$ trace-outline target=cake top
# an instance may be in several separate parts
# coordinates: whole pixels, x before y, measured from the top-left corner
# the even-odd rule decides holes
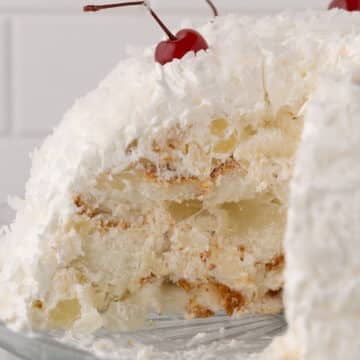
[[[94,92],[77,101],[39,151],[35,152],[31,179],[27,188],[27,197],[35,203],[46,203],[59,194],[63,194],[76,177],[86,176],[95,169],[127,166],[130,159],[117,149],[125,148],[137,138],[147,139],[148,135],[176,125],[183,127],[199,123],[203,128],[212,119],[223,116],[234,118],[246,113],[255,113],[269,106],[274,114],[283,106],[303,103],[316,85],[317,73],[332,67],[346,67],[343,57],[357,62],[360,41],[357,35],[360,22],[360,14],[333,10],[329,12],[311,12],[250,17],[235,15],[219,17],[199,29],[209,43],[209,49],[196,54],[190,53],[183,58],[162,66],[153,61],[153,48],[148,48],[140,55],[121,62]],[[143,142],[139,148],[139,154],[147,152],[149,144]]]

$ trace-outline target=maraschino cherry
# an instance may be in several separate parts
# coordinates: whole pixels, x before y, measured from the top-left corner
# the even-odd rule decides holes
[[[192,52],[196,53],[202,50],[207,50],[209,47],[203,36],[195,30],[191,29],[185,29],[181,30],[174,35],[169,29],[161,20],[148,4],[148,1],[131,1],[133,2],[128,2],[104,5],[89,5],[84,7],[84,12],[93,12],[101,10],[119,7],[144,5],[149,11],[152,16],[163,30],[168,37],[168,40],[162,41],[157,45],[155,53],[155,60],[162,65],[171,62],[175,59],[182,59],[187,53]],[[213,12],[214,16],[218,16],[218,12],[211,0],[206,0]]]
[[[360,9],[360,0],[333,0],[329,6],[329,9],[338,8],[344,9],[350,11],[359,11]]]

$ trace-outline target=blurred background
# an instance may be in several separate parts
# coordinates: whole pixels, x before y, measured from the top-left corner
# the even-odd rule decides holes
[[[23,195],[25,182],[29,172],[29,154],[53,128],[61,119],[65,110],[73,103],[74,99],[94,88],[97,84],[125,54],[128,47],[141,46],[154,43],[164,36],[143,7],[118,9],[92,14],[83,14],[81,10],[83,5],[90,3],[100,4],[112,1],[92,0],[87,1],[73,0],[0,0],[0,208],[6,202],[7,195]],[[330,0],[214,0],[221,13],[233,12],[274,11],[290,8],[296,9],[311,8],[326,8]],[[204,0],[153,0],[152,4],[164,21],[176,30],[179,23],[185,18],[197,21],[209,18],[211,14]]]

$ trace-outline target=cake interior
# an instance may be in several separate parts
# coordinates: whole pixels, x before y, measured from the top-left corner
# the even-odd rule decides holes
[[[300,139],[303,123],[300,104],[292,108],[284,107],[274,115],[270,109],[233,116],[226,115],[209,119],[208,123],[174,127],[161,130],[146,139],[133,139],[124,151],[129,160],[128,168],[119,171],[115,168],[100,172],[88,182],[87,188],[73,192],[74,214],[61,224],[47,250],[49,262],[54,256],[73,259],[57,270],[48,293],[33,302],[32,311],[34,321],[47,326],[64,328],[81,327],[79,320],[86,315],[99,317],[102,326],[109,328],[136,328],[149,311],[164,313],[185,313],[187,317],[209,317],[222,310],[231,315],[248,312],[270,314],[282,311],[282,296],[284,257],[282,243],[287,214],[288,188],[292,173],[294,157]]]

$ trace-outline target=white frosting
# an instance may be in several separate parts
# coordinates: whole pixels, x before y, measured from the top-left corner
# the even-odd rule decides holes
[[[121,63],[96,90],[76,103],[53,134],[34,155],[31,177],[27,185],[26,200],[19,209],[16,220],[9,233],[0,239],[0,261],[0,294],[7,294],[0,299],[0,317],[15,326],[22,326],[30,321],[28,313],[32,300],[45,295],[51,288],[55,271],[70,264],[75,257],[81,256],[83,251],[77,238],[69,240],[64,248],[54,254],[49,250],[54,244],[53,236],[57,229],[66,223],[76,211],[73,201],[74,194],[89,187],[96,176],[108,169],[124,170],[132,159],[124,155],[124,149],[135,139],[142,139],[135,154],[138,158],[149,155],[150,139],[165,132],[177,124],[181,127],[192,126],[200,130],[212,119],[223,116],[232,119],[269,111],[275,115],[282,107],[299,108],[317,86],[318,74],[325,69],[335,69],[345,72],[349,63],[359,63],[360,47],[360,14],[333,11],[324,13],[283,14],[257,18],[233,16],[221,17],[199,29],[210,45],[210,50],[196,54],[188,54],[184,59],[162,66],[153,61],[153,48],[146,50],[142,56],[131,58]],[[80,299],[82,310],[80,328],[92,331],[101,325],[100,315],[88,305],[86,288],[78,287],[72,289],[63,289]],[[201,170],[184,165],[180,170],[184,174],[197,176]],[[207,137],[203,136],[200,144],[203,149],[209,146]],[[266,188],[270,185],[265,181],[258,186]],[[289,170],[284,166],[285,180],[288,176]]]
[[[285,244],[287,255],[286,286],[286,299],[287,315],[293,335],[297,337],[301,348],[300,353],[304,359],[313,360],[341,359],[354,360],[359,358],[360,344],[358,337],[360,330],[360,281],[358,272],[360,268],[360,243],[359,239],[360,193],[360,133],[359,129],[360,111],[360,93],[359,72],[355,72],[355,78],[347,76],[325,78],[321,83],[315,96],[308,105],[302,144],[298,154],[290,204],[288,227]]]

